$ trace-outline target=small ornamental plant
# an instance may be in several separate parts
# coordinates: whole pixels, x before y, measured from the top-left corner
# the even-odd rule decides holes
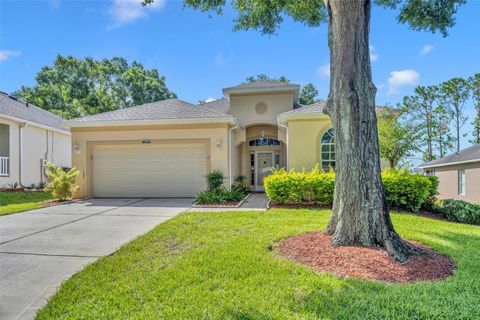
[[[53,197],[61,201],[71,198],[72,194],[78,190],[78,186],[75,185],[75,180],[78,175],[79,171],[74,167],[66,170],[61,167],[56,167],[51,163],[47,163],[47,170],[46,174],[49,180],[49,182],[45,190],[52,193]]]

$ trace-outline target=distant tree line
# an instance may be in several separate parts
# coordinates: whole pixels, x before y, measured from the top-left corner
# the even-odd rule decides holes
[[[397,166],[401,160],[410,157],[417,152],[421,152],[423,160],[428,161],[443,157],[453,150],[460,151],[462,147],[460,138],[470,135],[469,143],[480,144],[480,74],[476,74],[468,79],[458,78],[453,78],[437,85],[416,87],[412,95],[405,96],[395,109],[387,108],[379,114],[379,135],[381,156],[389,160],[390,166]],[[468,119],[465,111],[468,102],[472,102],[475,110],[475,119]],[[474,129],[470,133],[465,133],[463,127],[470,120]]]

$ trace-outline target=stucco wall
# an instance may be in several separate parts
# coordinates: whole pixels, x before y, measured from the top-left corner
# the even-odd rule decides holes
[[[41,159],[45,159],[53,163],[58,166],[63,166],[67,167],[71,166],[71,139],[69,134],[65,134],[39,127],[29,124],[21,129],[22,135],[22,159],[21,178],[19,170],[19,123],[0,118],[0,123],[9,125],[9,144],[10,166],[10,177],[0,177],[0,186],[5,186],[6,184],[16,182],[26,186],[33,184],[37,184],[42,181],[46,181],[46,177],[42,173],[40,164]]]
[[[200,125],[166,126],[114,127],[92,128],[82,128],[72,129],[72,144],[78,144],[80,148],[80,154],[72,153],[72,164],[78,168],[80,172],[77,182],[80,188],[76,197],[83,197],[91,195],[91,182],[89,169],[91,160],[88,148],[89,143],[102,142],[109,144],[107,142],[117,143],[120,141],[138,141],[139,144],[142,139],[158,140],[207,139],[210,141],[210,166],[211,170],[219,170],[229,177],[228,158],[228,125]]]
[[[476,163],[451,166],[435,168],[435,174],[439,179],[439,199],[458,199],[476,203],[480,203],[480,162]],[[463,169],[465,170],[465,195],[458,195],[458,170]]]
[[[306,120],[297,120],[288,122],[288,165],[289,169],[302,170],[304,167],[307,171],[311,169],[320,162],[320,142],[321,138],[326,131],[332,127],[331,121],[328,119]]]
[[[277,115],[284,112],[292,110],[294,102],[294,96],[293,92],[289,93],[286,93],[272,93],[232,95],[230,97],[230,109],[229,114],[237,118],[237,120],[241,126],[248,126],[254,124],[270,124],[277,125]],[[267,107],[264,113],[257,113],[255,106],[261,102],[265,103]]]

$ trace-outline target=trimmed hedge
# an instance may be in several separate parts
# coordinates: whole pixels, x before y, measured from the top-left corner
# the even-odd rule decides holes
[[[412,174],[406,170],[390,169],[385,169],[382,173],[382,180],[385,188],[388,205],[392,208],[403,209],[410,211],[416,212],[432,193],[436,193],[436,190],[432,190],[432,183],[429,177],[418,174]]]
[[[265,178],[264,183],[266,193],[270,200],[277,203],[282,204],[292,203],[297,204],[308,204],[333,205],[333,199],[335,174],[332,169],[330,172],[324,172],[317,166],[311,171],[307,171],[297,172],[293,170],[288,172],[284,169],[278,170],[274,170],[271,175]],[[434,185],[429,177],[418,174],[412,174],[405,170],[395,170],[387,169],[382,172],[382,178],[387,194],[387,201],[390,207],[412,211],[417,211],[430,195],[436,194],[436,188],[438,184]]]
[[[265,191],[270,200],[281,204],[292,203],[300,204],[303,203],[314,203],[324,205],[329,205],[333,204],[334,184],[335,174],[332,172],[323,172],[318,166],[309,172],[305,171],[297,172],[293,170],[288,172],[284,169],[277,170],[273,170],[272,174],[268,176],[264,179],[264,183]]]
[[[457,200],[449,199],[447,200],[439,201],[435,211],[444,215],[448,220],[456,222],[471,224],[476,225],[480,225],[480,205],[467,202],[462,200]]]

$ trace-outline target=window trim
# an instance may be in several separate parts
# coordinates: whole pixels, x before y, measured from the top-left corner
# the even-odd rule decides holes
[[[253,147],[279,147],[281,144],[280,140],[274,137],[256,137],[248,140],[248,147],[252,148]],[[263,145],[252,145],[249,143],[260,140],[261,139],[265,139],[267,142],[267,144]],[[274,141],[276,143],[273,143]],[[271,141],[272,143],[270,143]]]
[[[334,139],[335,137],[333,128],[330,128],[323,134],[320,140],[320,164],[322,169],[325,170],[331,165],[334,169],[335,167],[336,162],[335,151],[335,146]],[[328,151],[324,152],[323,149],[324,146],[328,146]],[[324,157],[324,153],[328,154],[328,159]],[[324,142],[327,138],[329,142]]]

